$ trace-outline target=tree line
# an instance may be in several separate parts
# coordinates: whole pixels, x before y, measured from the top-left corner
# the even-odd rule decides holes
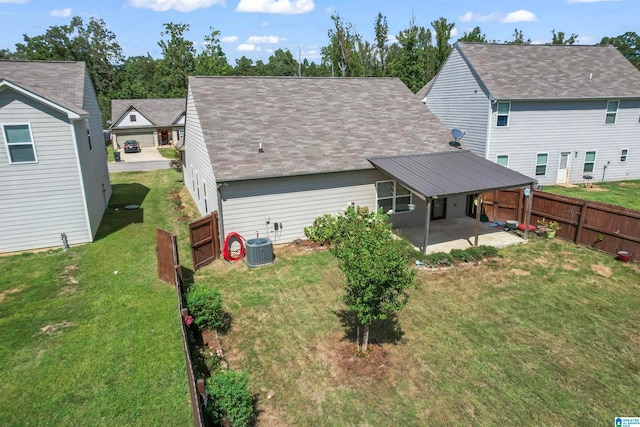
[[[102,19],[91,18],[87,23],[81,17],[73,17],[68,25],[50,26],[44,34],[35,36],[23,35],[23,42],[16,44],[13,50],[6,48],[0,49],[0,59],[55,60],[84,61],[96,88],[105,124],[110,119],[110,99],[165,98],[186,96],[187,75],[227,76],[358,77],[399,77],[411,91],[417,91],[436,75],[451,51],[451,34],[455,24],[442,17],[431,22],[430,27],[419,26],[414,16],[405,28],[392,37],[389,35],[387,18],[379,12],[373,21],[371,37],[366,37],[356,31],[352,24],[335,12],[331,16],[327,45],[322,47],[319,63],[295,55],[287,49],[276,49],[266,62],[242,56],[230,64],[220,42],[220,32],[211,27],[199,52],[187,35],[190,28],[188,24],[164,23],[158,43],[162,55],[157,59],[147,55],[125,57],[115,35]],[[621,35],[601,38],[600,44],[612,44],[640,70],[640,37],[633,31]],[[513,40],[503,41],[489,40],[477,26],[457,39],[464,42],[530,44],[532,40],[524,37],[522,30],[514,29]],[[551,44],[573,44],[578,42],[578,34],[569,34],[553,29]]]

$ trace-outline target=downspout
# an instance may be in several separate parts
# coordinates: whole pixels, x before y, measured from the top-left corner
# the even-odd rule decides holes
[[[217,186],[218,215],[218,219],[220,247],[221,249],[224,245],[224,242],[226,234],[224,230],[223,211],[222,203],[221,188],[223,186],[228,186],[228,183],[218,183]]]
[[[490,96],[488,99],[489,103],[488,104],[488,119],[486,136],[485,149],[484,158],[489,160],[490,139],[492,122],[492,110],[493,106],[497,101]]]
[[[76,135],[75,122],[72,118],[69,122],[71,126],[72,134],[72,141],[74,148],[75,158],[76,156],[77,169],[79,172],[81,195],[82,195],[88,234],[91,242],[93,242],[94,238],[93,231],[91,225],[90,216],[86,194],[84,175],[83,173],[82,164],[80,160],[79,149]],[[78,120],[83,120],[82,118]]]
[[[428,197],[426,199],[426,214],[424,227],[423,244],[423,253],[425,254],[427,253],[428,239],[430,223],[431,210],[432,202],[432,198]]]

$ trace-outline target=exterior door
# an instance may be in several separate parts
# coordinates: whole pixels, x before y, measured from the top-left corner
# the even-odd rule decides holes
[[[561,152],[560,160],[556,183],[563,184],[568,183],[571,152]]]
[[[432,205],[431,218],[432,220],[443,219],[446,217],[446,206],[447,198],[441,198],[433,200]]]

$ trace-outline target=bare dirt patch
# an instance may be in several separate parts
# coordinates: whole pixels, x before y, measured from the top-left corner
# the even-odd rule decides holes
[[[592,264],[591,266],[591,270],[595,273],[599,275],[607,278],[611,277],[612,273],[612,269],[608,267],[601,264]]]
[[[610,190],[608,190],[603,188],[595,187],[588,187],[584,190],[591,192],[606,192]]]
[[[578,271],[581,269],[571,264],[564,264],[562,267],[563,269],[571,271]]]
[[[522,270],[520,269],[514,268],[510,270],[510,273],[519,276],[530,276],[532,273],[529,271]]]
[[[0,293],[0,302],[2,302],[5,298],[7,296],[11,294],[19,292],[22,289],[18,288],[15,288],[1,292]]]
[[[78,289],[76,286],[67,286],[65,287],[64,287],[59,291],[57,295],[62,297],[71,295],[75,293]],[[77,282],[78,281],[74,282],[77,283]]]
[[[543,257],[539,257],[532,261],[538,265],[547,266],[549,265],[549,261],[547,258]]]
[[[40,329],[42,333],[50,335],[55,335],[61,333],[62,333],[62,329],[66,328],[72,325],[70,322],[65,321],[57,324],[47,325],[43,327]]]
[[[72,274],[77,268],[77,264],[73,264],[66,266],[63,271],[63,275],[67,280],[70,284],[74,285],[79,283],[78,281]]]
[[[182,222],[189,221],[190,219],[190,217],[188,216],[183,216],[179,218],[178,217],[177,221]]]

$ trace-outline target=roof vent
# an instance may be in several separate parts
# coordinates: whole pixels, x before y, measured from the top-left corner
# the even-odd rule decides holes
[[[259,143],[259,146],[258,153],[264,153],[263,146],[262,148],[262,143]]]
[[[592,80],[592,77],[593,73],[590,73],[589,77],[589,81],[591,84]]]

